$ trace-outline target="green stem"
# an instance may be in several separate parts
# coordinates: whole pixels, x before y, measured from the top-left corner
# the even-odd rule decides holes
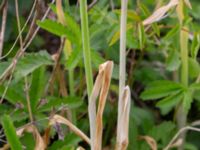
[[[180,31],[180,47],[181,51],[180,52],[182,65],[181,68],[181,83],[187,87],[188,85],[188,33],[187,33],[184,31]],[[186,124],[187,120],[187,112],[185,112],[183,106],[183,102],[180,102],[182,103],[178,106],[177,115],[177,119],[178,127],[179,129],[183,128]],[[180,135],[180,136],[183,140],[183,144],[179,147],[179,150],[183,150],[184,149],[183,145],[184,147],[185,136],[185,132]]]
[[[182,0],[181,0],[178,7],[179,7],[178,11],[177,12],[179,17],[180,25],[181,23],[180,29],[180,48],[181,66],[181,72],[180,79],[182,84],[187,87],[188,85],[188,32],[181,30],[182,28],[186,28],[186,29],[188,28],[183,26],[184,16],[180,15],[183,13],[183,4],[184,4]],[[183,106],[183,102],[181,102],[179,106],[178,104],[177,110],[177,114],[176,116],[178,127],[179,129],[183,128],[186,124],[187,120],[187,111],[186,113]],[[183,143],[179,146],[178,150],[182,150],[184,149],[185,137],[186,133],[184,131],[180,136],[181,139],[182,137]]]
[[[181,83],[185,85],[186,86],[188,86],[188,33],[185,31],[181,30],[180,33],[180,40],[181,56],[181,60],[182,64],[181,71]]]
[[[120,114],[122,111],[122,97],[125,86],[126,80],[126,35],[127,17],[127,12],[128,0],[121,0],[121,11],[120,28],[120,63],[119,70],[120,68],[119,75],[119,89],[118,112],[117,130],[117,149],[121,149],[122,143],[121,144],[120,133]]]
[[[75,70],[71,69],[69,71],[69,84],[70,96],[74,96],[75,94],[74,87],[75,89],[74,82],[74,71]],[[72,121],[75,126],[77,124],[76,115],[76,110],[72,109],[71,112],[72,110]]]
[[[69,85],[70,95],[73,96],[74,96],[75,93],[74,88],[75,88],[74,83],[74,71],[75,70],[71,69],[69,71]]]
[[[90,96],[91,92],[92,92],[93,84],[92,70],[91,61],[90,47],[89,34],[88,22],[87,5],[87,1],[85,0],[80,0],[80,7],[81,23],[82,37],[83,49],[84,61],[86,77],[87,89],[88,96]]]

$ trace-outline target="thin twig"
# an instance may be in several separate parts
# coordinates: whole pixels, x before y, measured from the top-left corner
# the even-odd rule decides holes
[[[9,75],[11,70],[12,70],[13,67],[14,69],[18,61],[23,55],[26,50],[29,46],[36,35],[40,28],[39,25],[34,32],[33,35],[32,34],[29,40],[26,44],[24,48],[16,54],[11,63],[7,68],[2,74],[0,77],[0,83]],[[49,6],[43,17],[41,20],[42,21],[46,18],[50,10],[50,8]],[[56,0],[52,0],[51,4],[52,3],[56,2],[54,1]]]
[[[3,9],[7,0],[3,0],[1,3],[0,7],[0,11],[1,13]]]
[[[33,117],[31,107],[29,92],[29,88],[28,81],[27,77],[24,78],[25,82],[25,92],[27,103],[28,112],[29,112],[30,121],[33,122]],[[24,43],[22,38],[22,34],[20,34],[21,32],[21,27],[19,15],[18,2],[18,0],[15,0],[16,15],[17,21],[18,30],[19,34],[20,42],[20,51],[24,50],[23,49],[23,45]]]
[[[0,39],[0,58],[2,56],[3,50],[4,39],[6,24],[7,17],[8,5],[8,1],[6,0],[5,4],[3,8],[2,24],[1,28]]]
[[[0,57],[0,61],[1,60],[5,58],[12,52],[18,41],[20,37],[20,33],[21,35],[22,33],[27,26],[29,21],[30,21],[30,20],[35,8],[37,0],[34,1],[34,2],[31,10],[25,23],[17,37],[11,48],[9,50],[4,56]]]
[[[61,57],[61,55],[64,45],[64,40],[65,42],[64,38],[61,38],[61,42],[58,52],[54,55],[56,55],[55,59],[55,63],[53,69],[53,70],[50,77],[48,82],[45,88],[44,96],[46,96],[48,92],[50,85],[54,85],[53,84],[55,77],[56,71],[59,66],[59,61]]]
[[[25,77],[25,89],[24,89],[26,97],[28,111],[29,113],[30,121],[33,122],[34,120],[33,121],[33,116],[31,106],[29,92],[29,87],[27,77]]]
[[[93,6],[94,8],[94,5],[99,1],[97,0],[93,0],[91,4],[90,3],[87,10],[89,11]]]
[[[163,150],[168,150],[171,146],[180,135],[181,134],[188,130],[190,130],[200,132],[200,128],[198,128],[190,126],[186,126],[186,127],[180,129],[175,135],[169,143]]]

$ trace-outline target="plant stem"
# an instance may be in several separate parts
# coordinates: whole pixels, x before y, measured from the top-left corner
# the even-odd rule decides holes
[[[93,84],[92,70],[91,61],[90,47],[90,43],[88,23],[87,5],[87,1],[85,0],[80,0],[80,7],[81,23],[82,37],[83,49],[84,61],[86,77],[87,89],[88,96],[90,96],[91,92],[92,92]]]
[[[75,88],[74,85],[74,71],[75,70],[71,69],[69,71],[69,85],[70,95],[73,96],[74,96],[75,93],[74,88]]]
[[[75,94],[74,87],[75,89],[74,82],[74,69],[69,69],[69,84],[70,96],[74,96]],[[76,115],[76,110],[75,109],[73,110],[72,108],[71,112],[72,110],[72,121],[75,126],[77,124]]]
[[[187,27],[184,27],[183,24],[184,17],[183,10],[183,1],[181,0],[178,7],[177,12],[179,17],[180,25],[181,23],[180,29],[180,48],[181,66],[181,73],[180,77],[181,81],[180,81],[183,85],[187,87],[188,85],[188,32],[181,30],[182,28],[186,28],[187,30]],[[185,112],[183,106],[183,102],[181,102],[179,106],[177,108],[177,116],[176,114],[178,127],[180,129],[184,127],[185,127],[187,120],[187,112]],[[179,147],[179,148],[177,149],[182,150],[184,149],[185,137],[186,133],[184,132],[180,134],[180,138],[182,138],[183,142]]]
[[[29,89],[28,80],[26,76],[25,78],[25,92],[27,104],[28,111],[30,120],[31,122],[35,121],[33,119],[33,116],[31,106],[29,93]]]
[[[120,115],[119,113],[122,112],[122,97],[125,85],[126,67],[126,33],[127,17],[127,10],[128,0],[121,0],[121,4],[122,6],[121,11],[121,15],[120,32],[120,63],[119,82],[119,93],[118,108],[118,118],[117,133],[121,133],[120,132],[120,127],[119,129],[120,119]],[[120,140],[119,138],[119,134],[117,136],[117,142],[121,141]]]
[[[180,31],[180,38],[181,58],[182,65],[181,70],[181,83],[187,87],[188,85],[188,36],[186,32],[184,31]],[[181,102],[181,103],[178,107],[177,114],[177,118],[178,128],[180,129],[184,127],[185,127],[187,120],[187,112],[184,111],[183,106],[183,102]],[[183,150],[185,148],[183,147],[185,142],[184,143],[185,139],[185,132],[184,132],[180,135],[181,136],[179,137],[183,139],[183,143],[179,148],[179,150]]]

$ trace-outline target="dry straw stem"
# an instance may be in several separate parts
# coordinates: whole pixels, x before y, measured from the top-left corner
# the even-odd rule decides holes
[[[141,140],[145,140],[151,148],[151,150],[157,150],[157,144],[155,140],[156,139],[151,138],[153,137],[147,136],[139,136],[140,141]]]
[[[178,4],[180,0],[170,0],[170,2],[168,4],[161,7],[156,10],[153,14],[143,21],[143,25],[147,25],[151,24],[155,22],[157,22],[164,18],[167,12],[172,8],[173,8],[178,5]],[[189,0],[184,0],[185,4],[191,9],[192,7]]]
[[[185,127],[180,129],[172,139],[169,143],[163,150],[167,150],[173,147],[175,147],[173,146],[177,144],[176,143],[179,143],[180,141],[180,145],[178,144],[176,145],[178,146],[180,146],[182,144],[182,138],[181,141],[178,139],[179,136],[186,131],[190,130],[193,131],[200,132],[200,128],[198,128],[191,126],[187,126]]]
[[[118,120],[119,118],[118,122],[117,135],[117,139],[116,150],[126,150],[128,145],[128,136],[129,122],[129,118],[131,102],[130,89],[128,86],[126,86],[123,91],[122,99],[121,103],[122,104],[117,107],[120,107],[120,112],[118,112]]]
[[[70,129],[71,130],[85,141],[90,145],[90,139],[79,129],[68,120],[63,117],[59,115],[55,115],[50,119],[50,123],[48,124],[53,125],[57,123],[61,123],[67,125]]]
[[[37,1],[38,0],[34,0],[34,2],[32,6],[32,8],[29,14],[27,19],[26,20],[26,21],[21,30],[14,42],[12,46],[9,50],[4,56],[0,57],[0,61],[1,60],[5,58],[12,52],[18,41],[20,37],[20,36],[24,30],[27,26],[27,25],[31,18],[35,8]]]
[[[90,131],[91,145],[91,149],[94,150],[101,150],[102,144],[102,139],[103,123],[102,118],[103,120],[103,113],[105,105],[108,92],[110,84],[113,67],[113,62],[111,61],[107,61],[99,66],[99,72],[94,85],[91,95],[89,99],[89,104],[88,108],[90,125]],[[96,101],[98,97],[99,95],[99,97],[98,109],[96,113]]]
[[[124,90],[126,78],[126,38],[127,20],[127,14],[128,0],[121,0],[121,11],[120,28],[120,55],[119,78],[119,90],[118,111],[117,128],[117,136],[118,142],[121,142],[121,136],[120,132],[121,128],[121,112],[123,112],[122,105],[123,107],[123,100]],[[118,143],[121,144],[123,143]],[[120,148],[119,150],[121,150]]]

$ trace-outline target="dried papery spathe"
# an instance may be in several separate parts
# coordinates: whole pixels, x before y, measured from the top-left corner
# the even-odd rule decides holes
[[[119,118],[117,130],[117,137],[116,150],[125,150],[127,149],[129,138],[128,140],[129,118],[131,103],[130,89],[127,85],[124,89],[122,97],[120,100],[121,100],[121,106],[117,106],[121,108],[117,110],[120,110],[120,112],[118,112],[119,117],[117,118]]]
[[[179,1],[180,0],[171,0],[168,4],[157,9],[153,14],[143,21],[143,25],[147,25],[151,24],[155,22],[157,22],[164,18],[164,17],[169,10],[174,7],[178,5]]]
[[[102,140],[103,123],[102,118],[103,120],[103,113],[105,105],[108,92],[110,84],[111,77],[113,68],[113,62],[111,61],[107,61],[99,66],[99,72],[96,79],[91,95],[89,99],[89,104],[88,109],[89,113],[90,127],[91,145],[91,149],[94,150],[101,150]],[[96,101],[98,97],[99,96],[98,110],[96,112]]]

